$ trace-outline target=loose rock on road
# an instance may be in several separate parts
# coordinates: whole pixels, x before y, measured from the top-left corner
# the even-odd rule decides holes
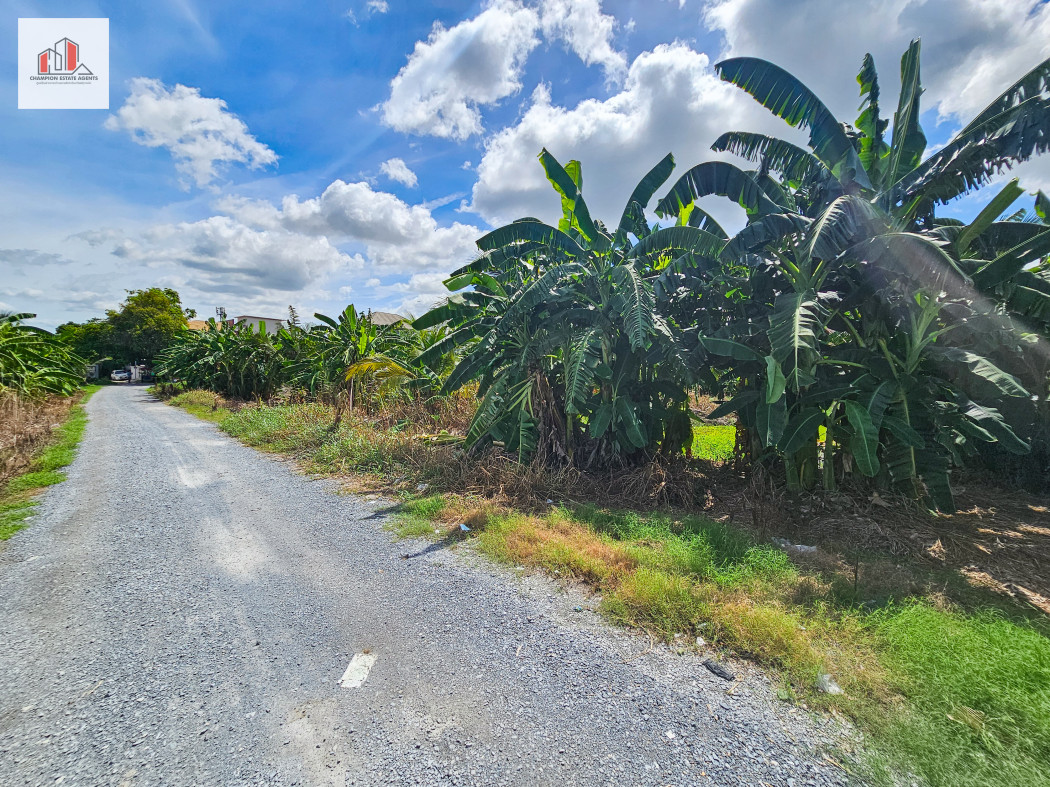
[[[152,399],[141,387],[108,387],[89,400],[86,436],[66,482],[49,489],[29,527],[0,550],[0,785],[445,785],[845,785],[845,774],[820,756],[839,730],[775,700],[762,674],[750,668],[734,694],[694,656],[679,657],[662,648],[643,654],[649,641],[605,626],[576,594],[541,577],[520,577],[470,554],[416,541],[395,542],[383,526],[392,504],[338,494],[334,483],[315,481],[222,435],[213,426]]]

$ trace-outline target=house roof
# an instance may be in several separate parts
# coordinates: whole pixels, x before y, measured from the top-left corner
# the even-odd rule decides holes
[[[208,326],[208,322],[204,320],[187,320],[187,329],[197,331],[202,331],[207,330]]]
[[[373,325],[380,326],[385,326],[394,325],[401,322],[405,322],[410,319],[395,313],[378,311],[374,311],[370,313],[370,318]]]
[[[281,322],[285,322],[285,318],[268,317],[249,315],[241,315],[234,318],[237,321],[251,320],[254,321]]]

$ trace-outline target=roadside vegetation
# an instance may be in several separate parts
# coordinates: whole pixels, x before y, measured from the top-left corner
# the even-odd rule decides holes
[[[35,429],[31,448],[27,448],[26,433],[26,420],[22,418],[4,422],[2,433],[4,441],[5,471],[0,477],[0,541],[6,540],[26,526],[26,521],[33,513],[37,495],[47,487],[64,481],[66,477],[61,469],[72,463],[88,420],[82,406],[100,386],[87,386],[78,392],[35,408],[30,408],[34,415],[42,414],[46,427],[46,435]],[[13,412],[10,398],[4,406],[9,414]],[[13,456],[20,458],[17,463],[11,461]]]
[[[252,446],[294,456],[307,471],[343,476],[354,486],[401,495],[400,533],[470,541],[497,560],[535,567],[588,585],[602,613],[679,648],[712,648],[746,656],[778,671],[783,698],[851,718],[872,743],[847,766],[883,783],[919,778],[932,785],[1050,785],[1050,586],[1041,568],[1050,557],[1050,344],[1050,200],[1039,191],[1030,202],[1016,180],[1002,183],[971,222],[938,216],[939,208],[1050,146],[1050,60],[1010,86],[945,146],[928,157],[920,119],[920,46],[915,41],[902,58],[900,94],[891,122],[882,115],[880,79],[869,56],[859,71],[861,115],[844,125],[797,79],[767,61],[741,57],[717,64],[717,72],[792,126],[809,131],[809,149],[745,130],[725,133],[713,147],[754,164],[750,170],[722,161],[699,163],[671,181],[677,163],[667,154],[640,180],[616,225],[604,225],[587,209],[581,163],[538,156],[563,208],[557,227],[524,217],[479,238],[480,256],[448,278],[449,298],[416,320],[380,323],[355,307],[306,327],[293,318],[281,331],[211,322],[202,332],[182,331],[157,358],[158,392]],[[700,206],[720,197],[740,206],[744,227],[731,235]]]

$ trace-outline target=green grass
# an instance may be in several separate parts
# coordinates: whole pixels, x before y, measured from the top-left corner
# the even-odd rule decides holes
[[[221,398],[212,393],[198,390],[191,390],[170,398],[169,403],[182,408],[202,419],[221,424],[231,412],[222,406]]]
[[[694,458],[723,462],[733,459],[736,438],[736,428],[732,425],[693,425],[693,433],[692,454]]]
[[[427,497],[407,500],[399,508],[398,515],[394,520],[391,528],[400,538],[421,537],[429,537],[435,534],[434,520],[443,513],[446,507],[446,501],[442,496],[436,495]]]
[[[37,504],[33,497],[47,487],[62,482],[67,476],[59,471],[72,462],[87,423],[87,416],[82,407],[102,385],[87,385],[79,402],[72,407],[66,421],[54,430],[51,441],[33,460],[25,472],[9,480],[0,492],[0,541],[9,539],[17,532],[26,526],[26,521]]]
[[[508,510],[489,515],[475,535],[480,549],[500,562],[529,565],[586,582],[602,595],[600,611],[616,623],[641,628],[670,642],[676,633],[704,637],[708,642],[776,669],[784,682],[783,697],[804,699],[811,707],[835,709],[853,718],[868,736],[869,750],[853,759],[852,765],[876,784],[898,784],[902,774],[915,774],[932,787],[1013,787],[1017,785],[1050,785],[1050,639],[1025,620],[985,609],[938,609],[922,599],[903,598],[871,612],[837,594],[832,579],[798,569],[782,551],[754,543],[743,531],[699,517],[602,510],[594,505],[555,509],[538,517]],[[428,497],[403,504],[397,528],[402,535],[432,535],[436,518],[447,520],[468,516],[445,498]],[[820,695],[813,687],[819,673],[828,671],[847,692],[843,696]]]
[[[933,785],[972,787],[988,785],[1050,785],[1050,640],[1029,625],[995,611],[947,612],[919,602],[886,609],[873,615],[869,623],[883,641],[882,658],[908,701],[908,709],[876,731],[883,750],[903,752],[911,769]],[[885,756],[879,764],[885,773]]]

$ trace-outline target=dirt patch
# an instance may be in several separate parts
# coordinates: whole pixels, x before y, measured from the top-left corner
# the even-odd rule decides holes
[[[710,479],[715,493],[706,514],[745,526],[762,539],[777,537],[799,544],[820,546],[825,555],[817,560],[830,560],[834,565],[818,566],[847,576],[860,572],[868,588],[930,593],[931,575],[956,574],[969,586],[1012,599],[1050,615],[1050,500],[1012,488],[1003,488],[977,475],[959,475],[955,488],[958,511],[953,515],[932,514],[911,500],[870,490],[852,489],[834,493],[791,494],[760,476],[747,479],[727,468]]]

